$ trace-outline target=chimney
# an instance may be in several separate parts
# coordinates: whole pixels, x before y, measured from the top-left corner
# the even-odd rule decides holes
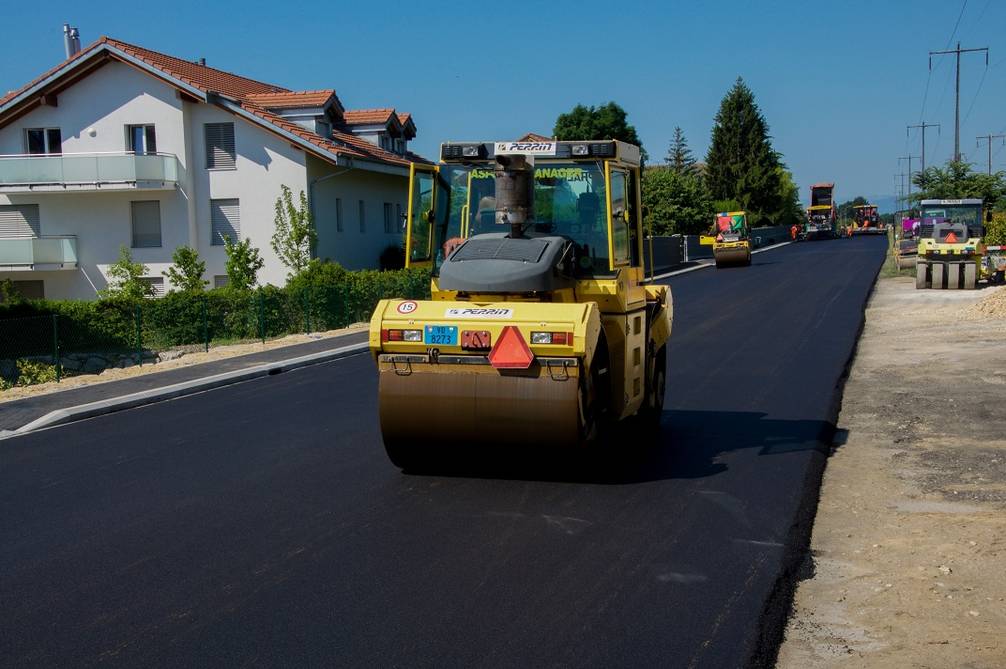
[[[205,57],[200,57],[198,60],[198,64],[201,66],[206,66],[206,61]]]
[[[68,23],[64,23],[63,27],[64,39],[64,45],[65,55],[68,59],[80,51],[80,41],[78,28],[70,26]]]

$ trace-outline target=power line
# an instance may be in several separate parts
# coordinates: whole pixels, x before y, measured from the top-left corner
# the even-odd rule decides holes
[[[951,43],[956,35],[958,29],[965,10],[967,5],[967,0],[964,0],[963,4],[956,22],[952,33],[944,49],[949,49]]]
[[[978,88],[974,96],[966,114],[963,121],[966,125],[968,119],[981,92],[989,68],[987,66],[983,73]]]
[[[925,171],[925,134],[927,128],[936,127],[939,135],[941,126],[939,124],[932,124],[924,122],[916,125],[910,125],[906,126],[906,138],[912,128],[920,128],[922,137],[921,165],[921,169]]]

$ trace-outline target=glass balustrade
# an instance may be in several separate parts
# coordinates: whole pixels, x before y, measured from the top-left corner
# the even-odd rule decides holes
[[[73,154],[37,156],[0,156],[0,190],[10,190],[17,187],[60,186],[85,187],[121,184],[131,187],[161,188],[163,183],[172,186],[178,179],[178,161],[175,156],[167,154],[136,155],[128,154]]]
[[[9,267],[17,267],[22,268],[42,266],[63,265],[69,268],[75,268],[77,263],[76,242],[76,236],[51,236],[36,238],[14,238],[0,239],[0,268]]]

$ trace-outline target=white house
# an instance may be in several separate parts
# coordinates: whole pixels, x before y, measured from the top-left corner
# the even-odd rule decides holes
[[[149,279],[159,291],[171,288],[162,272],[170,266],[172,253],[179,244],[195,247],[207,265],[206,280],[220,285],[225,279],[224,237],[251,239],[266,261],[259,282],[282,285],[287,272],[270,248],[275,204],[282,185],[307,193],[318,231],[316,254],[352,269],[377,267],[382,250],[401,242],[401,220],[408,201],[409,162],[424,161],[407,150],[417,130],[410,116],[391,109],[345,111],[334,90],[292,91],[104,37],[20,89],[0,98],[0,280],[9,279],[28,297],[89,299],[107,284],[107,270],[123,244],[149,268]]]

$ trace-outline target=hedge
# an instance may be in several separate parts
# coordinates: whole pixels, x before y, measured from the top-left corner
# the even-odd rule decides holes
[[[430,271],[424,269],[348,271],[335,264],[318,262],[282,288],[267,285],[252,291],[238,291],[227,287],[198,292],[172,292],[160,299],[77,301],[40,300],[0,303],[0,360],[53,355],[55,331],[60,355],[76,352],[155,350],[216,340],[243,340],[281,336],[289,333],[335,329],[368,319],[378,300],[389,297],[423,298],[429,296]]]

